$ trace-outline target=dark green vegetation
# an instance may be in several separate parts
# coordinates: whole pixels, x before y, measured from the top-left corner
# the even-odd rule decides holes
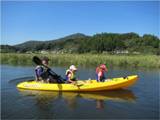
[[[16,52],[17,51],[16,47],[8,45],[1,45],[1,47],[0,52],[3,53],[7,53]]]
[[[28,65],[34,65],[34,63],[32,61],[33,56],[36,56],[41,57],[45,56],[49,57],[50,61],[50,65],[57,66],[65,66],[67,67],[71,65],[71,64],[75,64],[78,67],[83,67],[81,66],[87,67],[91,67],[93,66],[94,68],[98,65],[103,63],[107,65],[108,68],[113,68],[117,67],[124,68],[132,68],[130,69],[137,68],[160,68],[160,60],[159,62],[160,56],[154,55],[119,55],[101,54],[44,54],[33,54],[7,53],[2,53],[1,56],[1,63],[3,64]]]
[[[127,33],[123,34],[113,33],[106,33],[96,34],[92,36],[87,36],[83,34],[78,33],[60,39],[47,41],[30,41],[20,44],[12,46],[5,45],[1,45],[1,52],[6,53],[6,52],[10,52],[27,53],[25,52],[31,53],[35,53],[45,51],[49,51],[63,53],[103,53],[105,52],[113,54],[123,53],[136,54],[154,54],[159,55],[160,53],[159,44],[160,46],[160,41],[158,37],[152,35],[146,34],[142,36],[137,35],[139,34],[133,33]]]

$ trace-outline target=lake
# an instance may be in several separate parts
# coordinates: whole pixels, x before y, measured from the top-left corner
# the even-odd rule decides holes
[[[86,119],[147,119],[159,119],[159,78],[160,70],[139,70],[117,69],[109,69],[109,71],[106,75],[107,78],[119,77],[123,77],[129,75],[137,74],[139,77],[139,79],[135,85],[129,88],[121,90],[110,91],[96,92],[81,93],[69,92],[55,92],[43,91],[21,90],[16,88],[17,81],[22,81],[32,79],[32,76],[34,76],[34,67],[26,66],[17,66],[1,65],[1,118],[4,119]],[[93,68],[79,68],[77,75],[79,79],[84,79],[95,78],[95,72]],[[64,76],[66,68],[60,67],[53,67],[53,70],[60,75]]]

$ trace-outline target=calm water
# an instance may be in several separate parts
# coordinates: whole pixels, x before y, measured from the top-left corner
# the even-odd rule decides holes
[[[124,90],[87,93],[58,92],[34,91],[24,90],[20,90],[16,88],[17,81],[22,80],[27,80],[32,78],[29,76],[34,76],[33,71],[34,73],[34,67],[10,66],[2,65],[1,68],[1,115],[2,119],[54,119],[52,118],[59,119],[71,118],[74,119],[81,119],[86,118],[91,119],[95,118],[104,119],[108,118],[113,119],[117,119],[121,118],[126,119],[159,119],[159,77],[160,71],[156,70],[144,70],[135,71],[129,70],[110,70],[107,75],[108,78],[124,76],[135,74],[138,74],[140,78],[134,86]],[[86,69],[82,68],[77,72],[79,79],[83,79],[94,78],[95,74],[93,69]],[[62,75],[65,73],[65,68],[55,67],[54,71]]]

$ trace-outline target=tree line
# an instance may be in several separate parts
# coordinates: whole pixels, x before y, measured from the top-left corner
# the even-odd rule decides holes
[[[30,41],[17,45],[13,46],[5,45],[1,45],[1,52],[19,52],[23,53],[29,51],[33,52],[38,51],[46,50],[47,51],[59,51],[75,53],[100,53],[107,52],[112,53],[116,51],[123,51],[136,52],[150,54],[160,54],[160,47],[159,49],[160,43],[160,39],[156,36],[148,34],[144,34],[143,36],[140,36],[136,33],[131,32],[131,33],[120,34],[116,33],[104,33],[96,34],[92,36],[87,36],[83,34],[74,34],[70,36],[65,37],[61,39],[48,41]]]

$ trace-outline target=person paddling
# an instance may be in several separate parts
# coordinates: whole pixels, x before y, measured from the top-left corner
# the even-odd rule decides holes
[[[106,78],[105,76],[105,72],[107,72],[108,71],[105,64],[102,64],[96,68],[96,78],[97,82],[104,82]]]
[[[48,83],[51,82],[56,82],[56,78],[55,80],[54,77],[50,75],[48,67],[49,59],[46,57],[45,56],[42,60],[42,64],[44,65],[37,65],[35,69],[36,79],[36,81],[40,81]]]
[[[77,68],[73,65],[72,64],[68,70],[66,70],[66,77],[67,83],[71,83],[75,84],[76,82],[77,77],[76,79],[76,74]]]

